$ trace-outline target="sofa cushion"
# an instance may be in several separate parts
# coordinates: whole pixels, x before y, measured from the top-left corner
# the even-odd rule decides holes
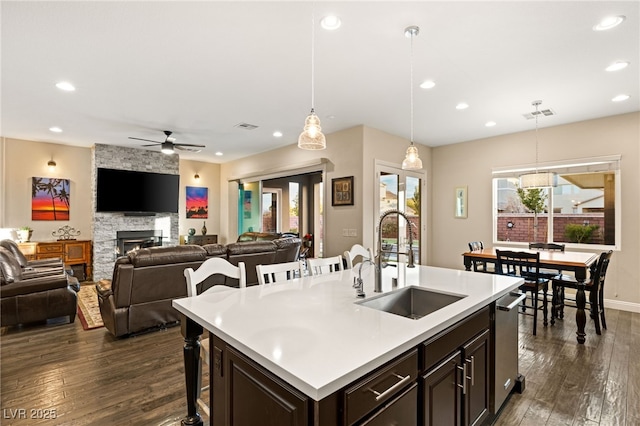
[[[207,256],[212,257],[226,257],[227,251],[227,249],[225,245],[219,244],[207,244],[202,246],[204,250],[205,249]]]
[[[280,233],[256,232],[244,232],[238,237],[237,242],[258,241],[271,241],[280,238]]]
[[[22,269],[19,263],[10,251],[3,247],[0,247],[0,270],[1,280],[0,280],[3,285],[12,283],[21,279]]]
[[[297,237],[290,237],[284,238],[277,239],[273,241],[277,248],[275,263],[281,263],[295,261],[298,259],[301,245],[301,239]]]
[[[69,278],[65,273],[53,276],[45,276],[24,280],[20,280],[4,285],[0,290],[0,297],[4,298],[37,293],[60,288],[65,288],[69,286]]]
[[[169,264],[199,261],[204,261],[206,258],[206,252],[201,246],[193,245],[182,245],[180,246],[168,246],[145,248],[132,251],[128,253],[129,260],[134,267],[138,267]]]

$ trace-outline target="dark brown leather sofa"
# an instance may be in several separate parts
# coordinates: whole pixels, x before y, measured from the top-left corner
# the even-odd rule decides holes
[[[184,269],[189,268],[197,269],[203,261],[210,257],[223,257],[235,265],[239,262],[245,262],[247,274],[247,285],[257,285],[258,281],[255,266],[259,264],[275,263],[277,258],[282,261],[296,260],[301,242],[296,238],[279,241],[256,241],[224,245],[214,244],[201,246],[193,245],[186,245],[171,247],[153,247],[137,250],[117,259],[112,280],[104,280],[96,284],[101,315],[107,329],[116,337],[138,333],[148,329],[166,326],[177,323],[180,319],[180,315],[171,305],[171,300],[187,296],[186,282],[184,276]],[[206,287],[216,284],[238,286],[237,280],[215,275],[205,282]]]
[[[43,321],[60,317],[68,316],[70,323],[74,322],[77,309],[77,293],[79,286],[77,279],[66,274],[61,267],[53,271],[24,271],[19,263],[11,252],[3,247],[0,247],[0,323],[2,327]]]

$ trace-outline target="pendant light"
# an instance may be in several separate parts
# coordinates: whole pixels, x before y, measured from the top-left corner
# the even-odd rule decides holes
[[[410,38],[411,42],[410,69],[410,145],[407,149],[405,158],[402,164],[402,169],[407,170],[413,170],[422,169],[422,162],[419,157],[418,148],[414,145],[413,124],[414,119],[413,102],[413,38],[419,34],[419,26],[408,26],[404,32],[405,36]]]
[[[535,171],[532,173],[528,173],[520,176],[520,187],[524,189],[552,187],[557,187],[557,176],[555,173],[546,171],[542,172],[538,172],[538,117],[540,113],[538,109],[539,105],[543,102],[540,100],[536,100],[531,103],[535,108],[535,136],[536,146]]]
[[[321,150],[326,148],[326,139],[324,135],[321,131],[320,121],[314,110],[315,95],[314,90],[315,65],[314,61],[315,51],[315,17],[312,11],[312,26],[311,49],[311,109],[310,113],[305,120],[304,128],[298,139],[298,147],[307,150]]]

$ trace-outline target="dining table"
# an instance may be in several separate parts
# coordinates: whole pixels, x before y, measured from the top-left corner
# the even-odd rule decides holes
[[[502,250],[526,252],[536,252],[540,253],[540,268],[556,270],[560,273],[569,272],[573,273],[578,283],[576,295],[576,303],[577,343],[584,344],[586,337],[585,329],[586,321],[585,305],[586,307],[585,283],[590,270],[596,263],[600,253],[569,251],[559,251],[537,250],[509,247],[486,247],[480,250],[470,251],[463,253],[463,260],[466,271],[470,271],[474,262],[481,262],[493,264],[497,264],[497,259],[496,250]]]

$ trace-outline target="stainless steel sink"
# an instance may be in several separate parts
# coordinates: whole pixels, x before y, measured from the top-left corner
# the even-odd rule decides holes
[[[436,311],[466,297],[466,296],[448,294],[433,291],[414,286],[410,286],[366,300],[355,302],[367,307],[413,319],[418,319]]]

